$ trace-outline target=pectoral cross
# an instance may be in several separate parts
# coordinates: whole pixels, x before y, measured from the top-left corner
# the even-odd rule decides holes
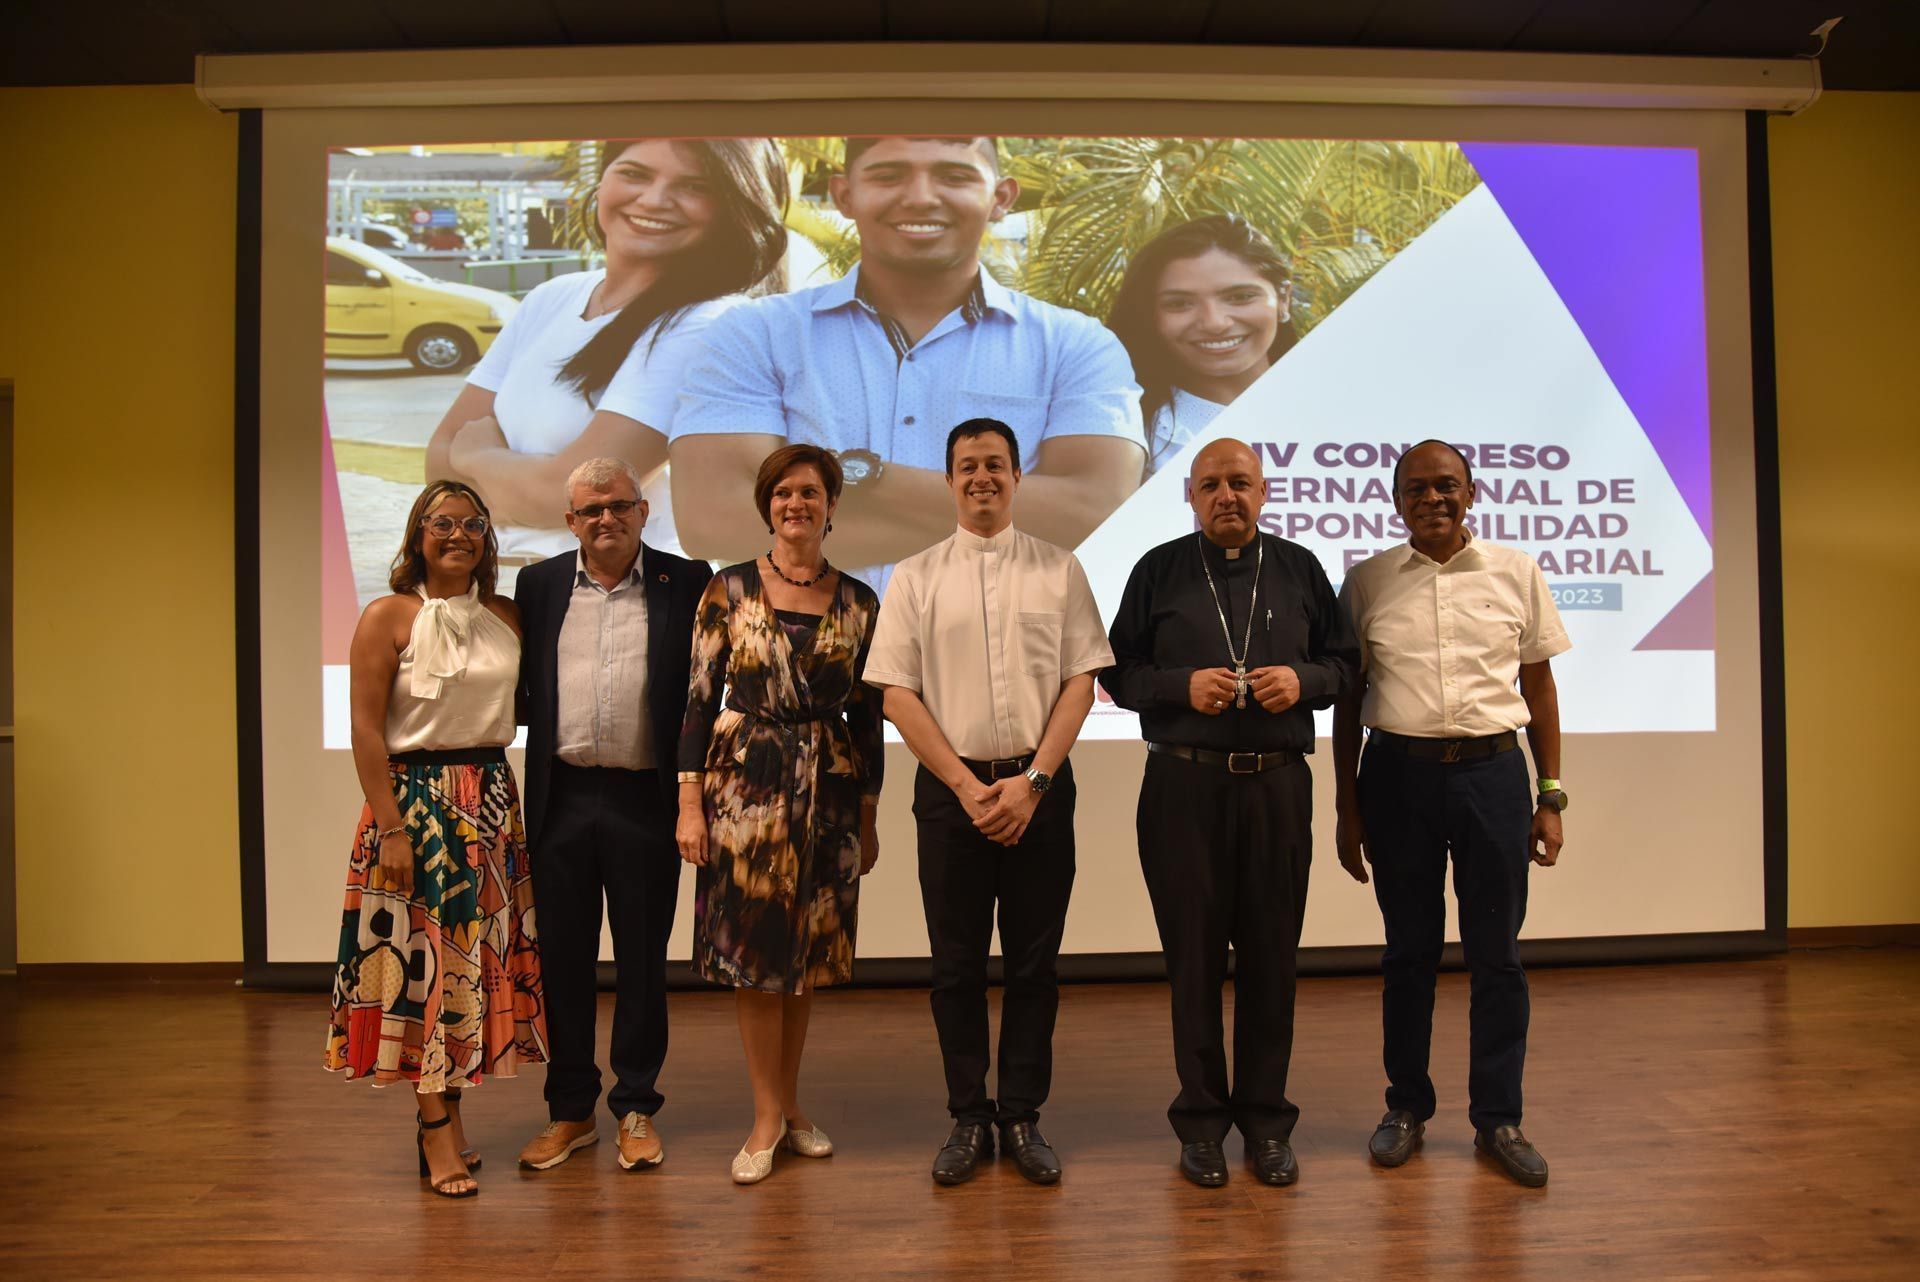
[[[1237,662],[1234,667],[1236,688],[1235,699],[1235,707],[1239,709],[1245,709],[1249,682],[1244,662]]]

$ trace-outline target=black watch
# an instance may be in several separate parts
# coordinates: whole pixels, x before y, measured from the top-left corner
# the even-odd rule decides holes
[[[1025,776],[1035,794],[1044,794],[1051,786],[1052,776],[1035,768],[1031,768],[1025,772]]]
[[[1569,803],[1568,795],[1564,790],[1556,789],[1537,794],[1536,800],[1538,806],[1550,808],[1556,812],[1564,812]]]
[[[836,452],[836,456],[841,466],[843,484],[848,487],[857,487],[873,483],[879,479],[885,468],[885,461],[873,451],[865,449],[849,449]]]

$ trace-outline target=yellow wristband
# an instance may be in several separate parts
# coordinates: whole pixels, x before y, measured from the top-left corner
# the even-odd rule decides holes
[[[1537,792],[1544,793],[1561,790],[1561,782],[1555,778],[1541,777],[1537,783]]]

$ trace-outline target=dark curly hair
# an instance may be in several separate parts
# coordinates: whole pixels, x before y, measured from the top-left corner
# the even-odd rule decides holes
[[[1157,328],[1155,303],[1161,277],[1167,265],[1218,249],[1243,261],[1282,294],[1292,282],[1289,269],[1269,239],[1237,213],[1201,217],[1168,227],[1146,243],[1133,256],[1106,323],[1126,348],[1143,392],[1142,411],[1149,426],[1157,410],[1171,399],[1179,371]],[[1282,322],[1266,355],[1270,362],[1278,360],[1296,341],[1291,326]]]

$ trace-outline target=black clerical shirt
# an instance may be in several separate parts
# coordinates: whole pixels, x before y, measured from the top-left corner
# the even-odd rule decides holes
[[[1232,635],[1232,652],[1239,653],[1247,629],[1257,550],[1251,541],[1232,560],[1203,534],[1196,532],[1151,549],[1136,563],[1109,632],[1116,663],[1099,678],[1116,703],[1139,713],[1144,737],[1150,741],[1233,752],[1313,751],[1313,709],[1327,707],[1354,682],[1360,654],[1352,628],[1316,558],[1301,546],[1267,533],[1259,536],[1265,546],[1245,668],[1288,665],[1299,675],[1300,701],[1277,715],[1266,712],[1248,689],[1245,710],[1230,704],[1219,716],[1209,716],[1191,708],[1188,682],[1198,668],[1233,667],[1227,636],[1200,560],[1204,554]]]

